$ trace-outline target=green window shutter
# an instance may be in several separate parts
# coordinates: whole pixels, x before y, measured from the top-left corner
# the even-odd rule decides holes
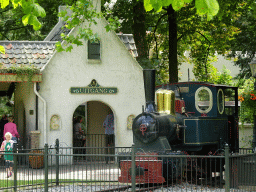
[[[92,42],[88,41],[88,59],[100,59],[100,42]]]

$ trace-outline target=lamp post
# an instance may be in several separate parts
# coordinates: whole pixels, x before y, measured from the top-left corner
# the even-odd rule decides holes
[[[253,142],[252,140],[253,148],[254,152],[256,153],[256,115],[254,111],[253,117],[254,115],[254,119],[253,134]],[[254,57],[252,61],[249,63],[251,70],[252,75],[256,80],[256,58]],[[254,89],[256,92],[256,81],[255,79],[254,85]]]

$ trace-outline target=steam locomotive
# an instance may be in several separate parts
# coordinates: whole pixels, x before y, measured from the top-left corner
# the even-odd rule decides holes
[[[225,144],[228,144],[232,152],[238,152],[239,148],[238,121],[238,88],[230,86],[212,84],[204,82],[184,82],[168,84],[155,87],[155,70],[143,70],[146,105],[142,107],[142,113],[135,117],[132,127],[134,138],[135,149],[137,153],[143,151],[144,154],[149,154],[153,152],[160,154],[182,154],[184,153],[194,155],[201,155],[218,154],[223,149]],[[131,182],[127,176],[131,165],[129,161],[121,161],[121,176],[119,179],[120,182]],[[153,164],[149,166],[145,164],[145,158],[144,162],[136,161],[136,167],[144,171],[157,166]],[[157,180],[150,181],[144,177],[144,181],[160,183],[165,181],[163,172],[163,177]],[[163,159],[160,165],[166,164],[168,160]],[[136,181],[143,182],[143,179]],[[173,171],[169,169],[169,174]],[[229,99],[235,101],[228,101]]]
[[[169,84],[157,87],[155,92],[155,70],[144,70],[144,82],[146,101],[146,105],[145,110],[134,119],[132,129],[133,129],[135,148],[143,148],[144,151],[161,151],[164,149],[171,149],[174,151],[185,151],[189,154],[206,155],[210,152],[215,152],[220,149],[224,148],[224,144],[228,143],[232,152],[238,152],[239,148],[238,123],[238,88],[230,86],[218,85],[202,82],[185,82]],[[225,106],[232,101],[225,101],[233,96],[233,110],[225,113]],[[156,106],[155,103],[155,95],[156,97]]]

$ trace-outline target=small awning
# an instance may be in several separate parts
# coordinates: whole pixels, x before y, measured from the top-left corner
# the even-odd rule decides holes
[[[29,76],[24,74],[25,75],[20,75],[12,73],[0,73],[0,83],[3,82],[25,82],[29,81],[36,82],[42,82],[42,74],[37,74],[33,75],[33,76],[30,80]]]
[[[13,93],[15,89],[15,83],[28,82],[30,81],[34,83],[35,82],[42,82],[42,74],[36,74],[30,79],[31,78],[27,75],[21,75],[10,73],[0,73],[0,97],[4,96],[8,96],[10,100],[10,97],[11,99]]]

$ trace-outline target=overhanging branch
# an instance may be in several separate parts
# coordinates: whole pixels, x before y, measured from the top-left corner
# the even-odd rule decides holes
[[[197,33],[204,37],[207,41],[208,41],[209,45],[207,49],[207,54],[205,60],[205,71],[207,75],[207,70],[206,65],[209,54],[211,43],[209,39],[199,31],[194,30],[190,31],[192,30],[189,30],[190,33],[186,33],[188,34]],[[184,38],[184,34],[183,34],[176,40],[179,41],[183,36]]]
[[[163,17],[167,15],[167,13],[166,13],[162,15],[158,20],[153,33],[156,44],[156,56],[158,60],[158,52],[157,45],[158,47],[157,43],[156,34],[155,36],[156,30],[157,28],[159,23]]]

